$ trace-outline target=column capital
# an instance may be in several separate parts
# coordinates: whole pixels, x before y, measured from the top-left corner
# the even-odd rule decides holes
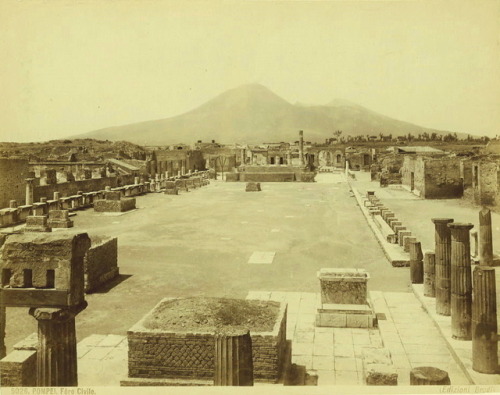
[[[56,307],[52,308],[48,307],[30,308],[29,313],[31,315],[38,321],[54,321],[63,322],[73,318],[87,307],[88,303],[85,301],[76,306],[59,308]]]
[[[454,220],[451,218],[432,218],[431,221],[435,224],[448,224],[453,222]]]
[[[469,230],[473,228],[474,226],[473,224],[469,223],[449,223],[447,226],[452,230]]]

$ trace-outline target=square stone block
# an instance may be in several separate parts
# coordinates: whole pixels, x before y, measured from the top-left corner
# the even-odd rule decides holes
[[[347,327],[352,328],[368,328],[373,326],[373,318],[371,315],[351,314],[347,314],[346,319],[346,321]]]
[[[321,312],[316,315],[316,326],[321,327],[333,327],[342,328],[346,327],[347,323],[346,313],[321,313]]]

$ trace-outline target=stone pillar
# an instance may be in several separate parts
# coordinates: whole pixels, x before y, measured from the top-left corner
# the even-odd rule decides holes
[[[472,329],[472,369],[480,373],[493,374],[498,373],[498,350],[496,292],[495,275],[495,269],[492,267],[476,266],[473,275],[473,282]]]
[[[180,177],[181,177],[181,172],[179,169],[177,176]]]
[[[246,151],[243,147],[243,149],[241,149],[241,155],[240,159],[241,165],[245,165],[246,161]]]
[[[140,183],[139,177],[137,176],[135,176],[134,179],[134,184],[137,185]]]
[[[451,312],[452,338],[460,340],[471,340],[472,292],[471,265],[470,254],[470,230],[474,225],[466,223],[451,223],[447,226],[451,229]]]
[[[474,244],[474,247],[472,256],[476,259],[478,258],[478,250],[479,252],[478,245],[478,232],[476,231],[471,231],[471,237]]]
[[[479,213],[479,245],[480,261],[480,265],[485,266],[493,266],[493,253],[492,234],[491,213],[489,209],[483,208]]]
[[[304,164],[304,158],[303,147],[304,143],[303,136],[303,132],[301,129],[299,132],[299,163],[302,167]]]
[[[410,261],[410,275],[412,284],[423,284],[423,256],[421,247],[421,243],[416,241],[410,241],[409,245]]]
[[[435,256],[434,252],[426,252],[424,256],[424,296],[435,297]]]
[[[410,385],[449,385],[451,384],[448,373],[446,371],[433,367],[418,367],[410,370]]]
[[[451,291],[451,232],[447,225],[453,222],[453,219],[447,218],[434,218],[432,220],[435,226],[435,279],[436,301],[436,311],[438,314],[447,316],[451,315],[450,307]]]
[[[167,179],[168,181],[169,175],[169,171],[167,171],[169,170],[165,171],[165,179]]]
[[[292,160],[291,153],[289,152],[287,152],[287,165],[290,166],[292,165]]]
[[[215,359],[214,386],[253,386],[253,371],[252,348],[252,341],[248,330],[242,330],[215,334]]]
[[[34,201],[34,187],[33,183],[34,179],[32,178],[28,178],[24,181],[26,181],[26,196],[25,194],[26,205],[32,205]]]
[[[111,186],[106,186],[105,189],[105,191],[111,191]]]
[[[69,386],[78,386],[77,367],[76,332],[75,327],[75,316],[86,307],[88,303],[84,302],[76,308],[31,308],[30,313],[38,322],[37,378],[37,386],[42,387]]]
[[[53,194],[53,200],[59,201],[60,197],[60,193],[56,191]]]
[[[9,203],[9,208],[17,208],[17,201],[15,200],[10,200]]]

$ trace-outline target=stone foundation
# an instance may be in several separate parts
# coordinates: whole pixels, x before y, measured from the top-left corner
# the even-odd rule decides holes
[[[172,332],[146,329],[143,324],[161,303],[170,299],[165,299],[138,323],[128,331],[129,359],[129,378],[140,378],[147,379],[144,385],[148,385],[150,379],[203,380],[212,380],[214,376],[214,365],[215,339],[213,333],[191,331],[187,328],[185,332]],[[276,383],[282,374],[286,344],[286,304],[281,302],[281,307],[272,332],[253,332],[249,327],[252,340],[254,375],[255,381]]]

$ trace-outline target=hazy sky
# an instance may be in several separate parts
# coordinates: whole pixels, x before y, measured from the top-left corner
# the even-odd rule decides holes
[[[32,141],[63,137],[110,126],[169,117],[188,111],[226,90],[247,83],[261,83],[289,102],[324,104],[335,98],[347,99],[389,116],[433,128],[491,135],[500,134],[500,1],[424,1],[380,2],[334,1],[330,2],[144,1],[26,1],[0,0],[0,88],[0,141]]]

